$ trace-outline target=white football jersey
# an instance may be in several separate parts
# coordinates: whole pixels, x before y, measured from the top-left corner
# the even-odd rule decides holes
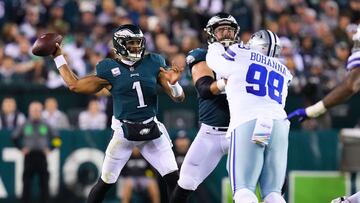
[[[230,112],[230,123],[229,130],[230,132],[238,126],[247,121],[262,117],[274,119],[285,119],[287,116],[284,109],[288,90],[288,86],[292,78],[290,71],[276,58],[266,56],[256,51],[250,50],[236,44],[232,45],[225,51],[224,47],[218,43],[214,43],[208,46],[208,52],[206,57],[206,61],[209,67],[219,74],[227,79],[226,91]]]

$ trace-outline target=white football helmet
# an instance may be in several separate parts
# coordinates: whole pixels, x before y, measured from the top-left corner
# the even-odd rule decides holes
[[[256,50],[265,55],[272,57],[279,57],[281,49],[281,45],[279,37],[276,34],[269,30],[261,30],[259,31],[254,33],[251,37],[247,44],[247,47],[253,50]]]

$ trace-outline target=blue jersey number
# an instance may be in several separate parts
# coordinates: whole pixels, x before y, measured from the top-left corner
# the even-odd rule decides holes
[[[280,105],[282,102],[282,92],[284,81],[284,80],[283,76],[274,71],[270,71],[268,75],[268,73],[267,69],[263,66],[256,64],[252,63],[249,67],[246,77],[246,81],[250,84],[252,84],[252,86],[246,86],[246,91],[249,93],[259,96],[266,96],[268,91],[268,93],[269,97],[274,100],[278,102]]]

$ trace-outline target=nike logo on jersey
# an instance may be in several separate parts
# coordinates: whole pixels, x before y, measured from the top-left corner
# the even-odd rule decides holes
[[[118,68],[120,67],[118,67],[111,69],[111,70],[113,77],[119,76],[121,73],[120,69]]]

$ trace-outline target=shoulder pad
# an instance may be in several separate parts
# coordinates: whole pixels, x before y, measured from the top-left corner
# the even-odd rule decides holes
[[[154,53],[148,53],[150,54],[145,55],[151,59],[149,60],[151,60],[159,64],[159,66],[163,67],[167,67],[166,66],[165,58],[162,55]],[[145,60],[145,57],[144,58]]]
[[[106,58],[102,60],[96,65],[95,71],[97,76],[108,80],[110,75],[111,75],[110,73],[111,69],[112,69],[119,66],[114,60],[109,58]]]
[[[107,68],[109,63],[111,63],[112,59],[108,58],[106,58],[100,61],[96,64],[96,69],[103,69]]]
[[[186,62],[190,69],[192,68],[192,66],[199,62],[204,61],[206,61],[206,57],[207,51],[206,49],[196,48],[198,49],[191,50],[188,54],[186,58]]]

